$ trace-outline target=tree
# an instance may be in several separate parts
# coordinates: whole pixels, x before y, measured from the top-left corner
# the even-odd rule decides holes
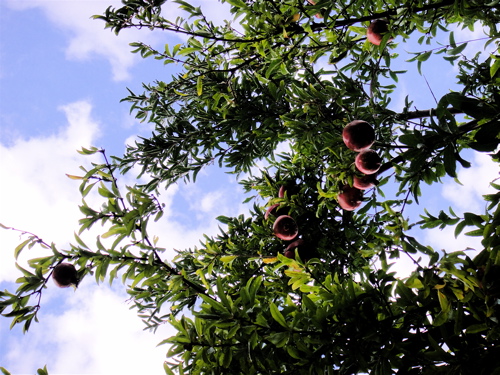
[[[109,8],[98,18],[116,33],[125,28],[158,29],[186,35],[187,41],[160,51],[139,42],[131,44],[136,54],[181,66],[181,71],[166,82],[144,83],[144,94],[131,93],[126,99],[137,118],[155,125],[154,133],[129,147],[124,156],[108,159],[103,149],[82,149],[81,154],[102,154],[102,162],[71,178],[81,180],[83,216],[74,244],[63,250],[32,233],[15,249],[15,257],[26,247],[40,246],[53,249],[53,255],[30,260],[31,271],[23,268],[17,292],[0,292],[0,311],[27,330],[41,306],[40,297],[55,266],[63,262],[77,265],[79,279],[93,274],[97,281],[121,277],[142,319],[151,330],[167,322],[176,328],[178,334],[162,342],[170,344],[166,373],[213,374],[497,374],[500,337],[500,241],[497,228],[500,221],[500,192],[485,196],[486,210],[456,215],[453,210],[428,213],[417,220],[406,217],[405,208],[418,202],[422,184],[440,184],[445,176],[456,177],[457,165],[471,166],[463,156],[465,150],[489,153],[493,161],[499,162],[500,108],[500,56],[462,56],[466,43],[456,43],[453,28],[485,28],[484,46],[498,44],[499,3],[473,0],[365,1],[227,0],[238,22],[215,25],[206,18],[201,9],[181,0],[174,1],[189,17],[170,20],[164,0],[124,0],[122,8]],[[157,199],[162,190],[177,182],[195,182],[198,171],[214,163],[246,178],[239,180],[255,203],[250,217],[217,217],[225,226],[216,237],[206,237],[199,248],[180,250],[172,261],[166,261],[148,229],[148,222],[161,219],[162,208]],[[423,48],[411,60],[419,69],[431,55],[439,55],[458,68],[457,82],[462,89],[440,97],[435,108],[422,109],[409,98],[399,112],[388,109],[395,83],[404,72],[390,69],[397,60],[395,36],[403,42],[416,38]],[[354,167],[355,152],[346,147],[341,134],[346,125],[354,120],[368,121],[376,132],[374,148],[384,161],[377,173],[377,186],[365,191],[363,205],[353,211],[340,209],[338,199],[361,174]],[[482,246],[473,256],[459,248],[440,252],[421,242],[410,233],[412,227],[428,228],[454,226],[456,236],[467,229],[467,235],[480,237]],[[289,215],[298,232],[298,242],[279,239],[273,232],[273,225],[280,215]],[[138,165],[149,182],[119,189],[116,174],[129,173]],[[366,29],[372,20],[387,20],[387,31],[376,46],[366,40]],[[410,277],[401,280],[390,268],[401,256],[410,257],[415,267]],[[93,245],[87,245],[78,235],[98,222],[106,228]],[[449,44],[435,49],[424,50],[440,32],[449,35]],[[84,198],[96,188],[104,201],[100,208],[88,206]],[[397,186],[397,198],[385,199],[384,189]],[[264,159],[268,165],[257,173],[250,168]],[[280,144],[287,144],[290,151],[278,152]],[[269,201],[259,206],[256,195]]]

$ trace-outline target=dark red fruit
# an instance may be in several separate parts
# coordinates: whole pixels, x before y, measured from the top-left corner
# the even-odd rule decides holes
[[[284,185],[282,185],[279,190],[278,195],[279,198],[283,198],[285,194],[286,188]]]
[[[365,149],[358,154],[355,159],[355,165],[358,170],[363,173],[369,175],[376,173],[380,168],[382,161],[381,157],[373,150],[369,149]]]
[[[294,241],[289,244],[285,249],[284,256],[291,259],[295,259],[295,257],[296,249],[301,260],[305,262],[311,258],[310,250],[305,243],[305,242],[302,238]]]
[[[354,176],[353,183],[353,187],[354,187],[361,190],[366,190],[371,188],[375,186],[378,182],[376,178],[376,175],[372,174],[373,175],[365,175],[361,177],[357,176]]]
[[[66,288],[72,285],[77,286],[78,284],[77,272],[73,264],[67,263],[60,263],[55,267],[53,271],[52,276],[56,285],[61,288]]]
[[[298,234],[298,227],[294,219],[287,215],[280,215],[276,220],[273,225],[273,230],[275,235],[279,238],[283,240],[289,241],[294,239]]]
[[[275,212],[277,208],[281,204],[274,204],[270,206],[269,206],[266,211],[264,215],[264,219],[266,220],[268,219],[270,215],[274,215]]]
[[[388,22],[384,20],[375,20],[370,23],[370,24],[367,30],[367,38],[369,42],[376,45],[380,45],[381,42],[385,34],[389,31],[388,26]],[[392,38],[388,40],[392,40]]]
[[[338,202],[341,208],[348,211],[353,211],[361,205],[363,197],[363,193],[360,189],[346,185],[342,188],[342,192],[338,196]]]
[[[350,149],[358,152],[368,148],[374,143],[375,139],[375,133],[373,128],[368,122],[361,120],[354,120],[345,126],[342,133],[343,140],[346,146]]]
[[[280,216],[284,214],[285,214],[286,210],[287,210],[286,207],[280,207],[280,206],[279,202],[278,204],[274,204],[269,207],[268,208],[265,213],[264,215],[264,219],[266,220],[268,219],[270,215],[275,216]]]
[[[297,185],[295,181],[290,181],[284,185],[281,186],[278,193],[278,197],[280,198],[284,198],[286,192],[289,198],[293,195],[297,194],[300,190],[298,185]]]

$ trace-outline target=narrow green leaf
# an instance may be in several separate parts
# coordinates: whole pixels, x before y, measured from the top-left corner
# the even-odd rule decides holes
[[[84,177],[78,176],[67,174],[66,175],[67,177],[73,180],[84,180]]]
[[[485,323],[481,323],[483,324],[475,324],[470,326],[466,328],[466,333],[468,334],[472,334],[484,331],[488,329],[488,325]]]
[[[455,238],[457,238],[460,233],[461,233],[463,229],[466,225],[466,223],[465,221],[461,221],[456,225],[454,233]]]
[[[203,76],[198,76],[197,81],[197,95],[200,96],[202,95],[203,91]]]
[[[237,258],[237,256],[235,255],[226,255],[228,256],[224,256],[220,257],[221,262],[225,263],[229,263],[233,261],[233,260]]]
[[[204,294],[199,294],[199,295],[204,301],[205,302],[211,306],[216,310],[220,311],[221,312],[227,313],[228,311],[222,304],[209,296],[208,296]]]
[[[273,303],[271,303],[270,306],[270,311],[272,316],[274,320],[278,322],[279,324],[288,329],[289,328],[285,319],[281,312],[279,310],[277,306]]]
[[[453,48],[457,47],[456,46],[456,44],[454,36],[454,32],[452,30],[449,35],[450,45]]]
[[[167,375],[177,375],[170,369],[169,364],[169,363],[165,361],[163,365],[164,370]]]
[[[492,79],[496,74],[500,68],[500,59],[498,59],[491,65],[490,70],[490,75]]]
[[[17,261],[19,255],[21,252],[32,240],[33,239],[29,238],[18,245],[14,250],[14,256]]]

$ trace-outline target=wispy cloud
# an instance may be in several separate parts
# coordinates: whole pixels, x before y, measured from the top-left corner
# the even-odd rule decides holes
[[[68,36],[68,43],[65,48],[66,57],[71,60],[85,61],[97,58],[102,58],[108,61],[111,66],[113,79],[119,81],[131,79],[130,70],[141,58],[131,53],[128,43],[139,40],[147,43],[153,44],[160,40],[161,35],[165,38],[164,34],[145,30],[124,30],[117,36],[109,30],[105,30],[103,21],[90,19],[94,15],[103,14],[108,6],[120,7],[121,1],[115,0],[69,1],[30,0],[26,1],[8,0],[6,4],[11,8],[20,11],[32,8],[39,8],[51,22]]]
[[[91,104],[86,101],[79,101],[60,107],[67,117],[68,125],[57,132],[44,137],[12,140],[9,146],[0,144],[0,175],[3,181],[0,187],[0,222],[4,225],[37,233],[45,237],[46,241],[64,243],[68,240],[68,233],[72,233],[81,215],[76,203],[80,201],[77,183],[66,177],[66,173],[79,174],[78,166],[89,160],[77,154],[76,150],[94,143],[99,134],[99,123],[91,115]],[[13,250],[20,241],[19,233],[1,229],[0,234],[1,249],[0,254],[0,281],[12,281],[20,275],[13,265]]]
[[[70,289],[58,289],[52,283],[46,291],[50,308],[40,313],[40,324],[33,325],[28,335],[12,337],[4,357],[5,365],[14,373],[34,373],[37,368],[47,364],[50,374],[164,374],[162,366],[165,359],[166,346],[156,347],[161,340],[174,334],[173,329],[168,326],[161,327],[155,334],[142,330],[145,326],[126,302],[127,297],[118,283],[114,288],[104,285],[98,286],[85,280],[75,293]]]
[[[454,212],[460,216],[465,212],[473,212],[478,214],[482,214],[487,206],[482,196],[486,194],[490,194],[495,192],[494,188],[490,186],[491,181],[499,177],[498,166],[493,162],[488,154],[475,152],[469,158],[473,166],[469,169],[459,168],[458,173],[458,179],[462,185],[458,184],[452,180],[444,183],[441,189],[441,197],[437,196],[435,202],[437,207],[447,212],[447,206],[451,206]],[[481,248],[481,237],[474,237],[463,235],[474,227],[465,227],[462,234],[455,238],[454,233],[454,227],[447,227],[442,230],[438,228],[426,231],[426,238],[429,244],[439,250],[443,249],[449,252],[463,250],[469,248],[477,250]],[[437,215],[438,211],[434,210],[430,213]]]
[[[453,207],[457,207],[461,211],[465,211],[482,212],[485,208],[485,202],[481,199],[482,195],[494,193],[495,190],[491,187],[490,182],[495,179],[500,177],[497,164],[493,162],[488,154],[475,152],[472,159],[472,167],[468,169],[460,168],[458,172],[458,179],[462,185],[457,184],[451,181],[443,185],[442,192],[442,196],[447,200],[453,203]]]

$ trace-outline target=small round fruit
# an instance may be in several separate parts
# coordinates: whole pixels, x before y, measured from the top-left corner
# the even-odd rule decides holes
[[[73,264],[67,263],[60,263],[55,267],[53,271],[52,276],[56,285],[61,288],[66,288],[72,285],[77,286],[78,284],[77,272]]]
[[[383,38],[386,33],[389,32],[388,26],[388,22],[384,20],[375,20],[373,21],[372,21],[367,29],[367,37],[368,41],[375,45],[380,45]],[[392,40],[392,38],[388,40]]]
[[[274,204],[268,207],[264,215],[264,219],[267,220],[271,215],[274,216],[280,216],[284,214],[287,210],[287,208],[285,207],[280,207],[280,204],[278,203],[276,204]]]
[[[368,122],[361,120],[354,120],[345,126],[342,133],[342,137],[345,144],[348,148],[357,152],[361,151],[370,147],[374,143],[375,139],[375,132],[372,126]]]
[[[382,162],[381,157],[374,150],[370,149],[366,149],[357,154],[355,160],[355,165],[358,170],[363,173],[370,175],[376,173],[380,169]]]
[[[278,194],[279,199],[280,198],[284,198],[285,193],[286,189],[285,185],[281,185]]]
[[[378,182],[375,174],[371,174],[373,175],[365,175],[361,177],[357,176],[354,176],[353,181],[353,187],[354,187],[361,190],[366,190],[371,188],[375,186]]]
[[[300,189],[296,182],[292,180],[290,181],[289,181],[285,184],[281,186],[278,192],[278,197],[280,198],[284,198],[286,193],[289,198],[294,195],[298,194],[300,190]]]
[[[266,220],[268,219],[270,215],[274,215],[276,210],[279,206],[281,204],[274,204],[270,206],[269,206],[266,211],[264,215],[264,219]]]
[[[363,197],[363,193],[360,189],[346,185],[342,188],[342,192],[338,196],[338,202],[341,208],[348,211],[353,211],[361,205]]]
[[[284,255],[288,258],[295,259],[296,248],[297,249],[298,247],[298,254],[301,260],[305,262],[311,258],[310,250],[307,246],[305,242],[302,238],[300,238],[290,243],[285,249]]]
[[[291,216],[285,215],[280,215],[276,220],[273,225],[273,231],[276,236],[281,239],[286,241],[293,240],[298,234],[298,227],[295,221]]]

